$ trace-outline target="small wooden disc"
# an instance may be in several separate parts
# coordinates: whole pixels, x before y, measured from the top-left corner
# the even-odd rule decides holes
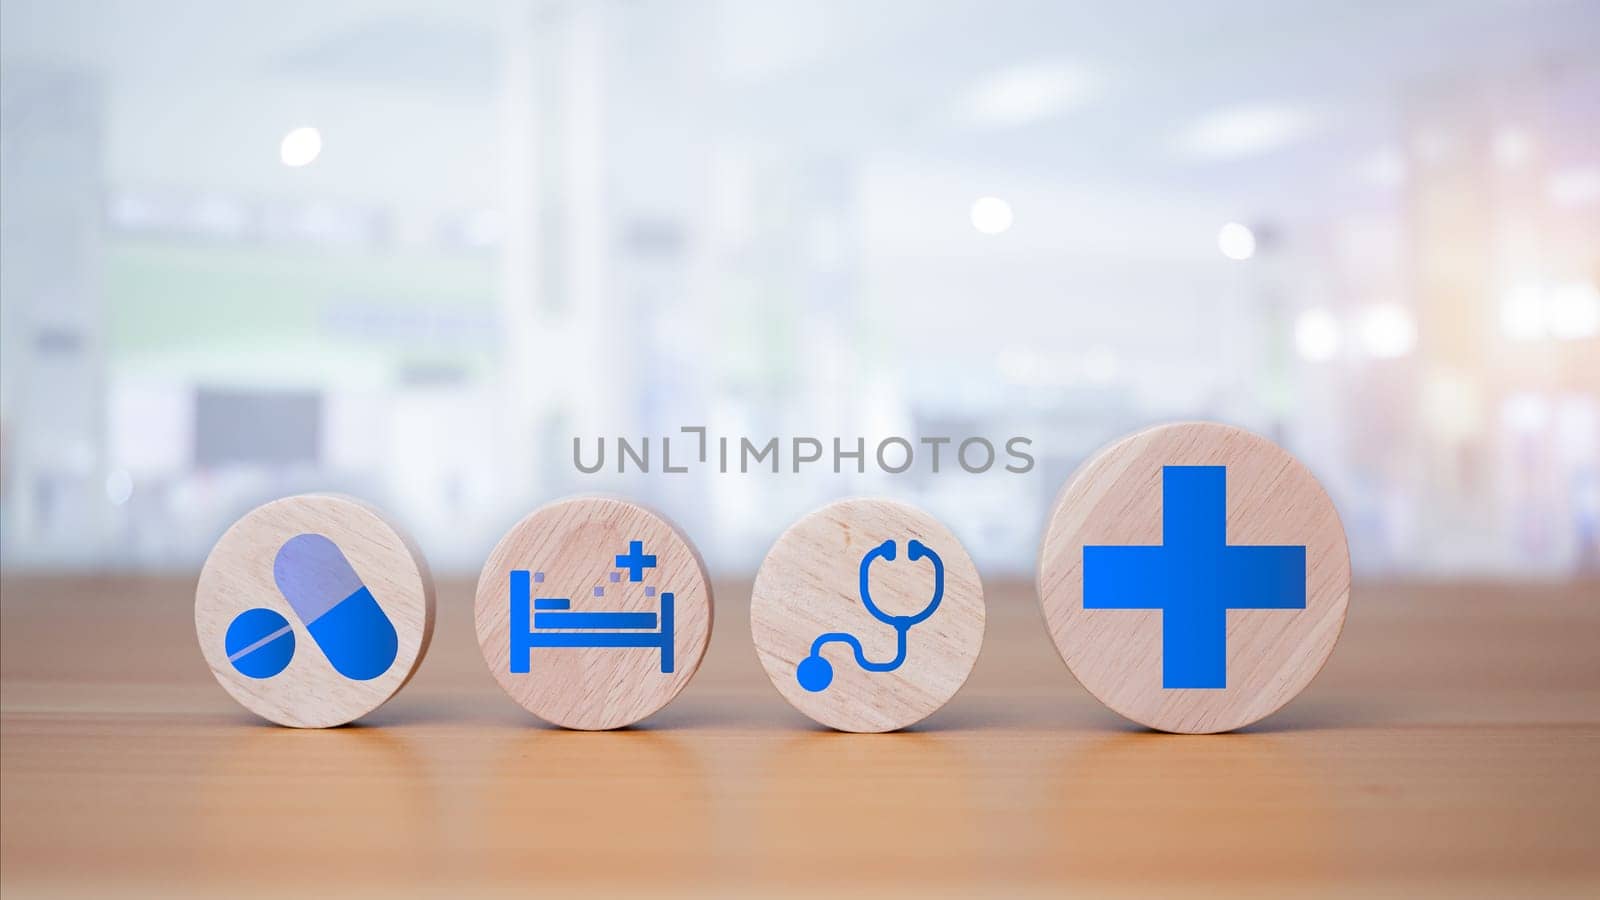
[[[689,540],[667,520],[635,504],[602,496],[562,500],[538,509],[516,524],[491,552],[478,581],[475,605],[476,633],[484,658],[497,682],[517,702],[538,717],[569,729],[598,730],[627,727],[670,703],[695,674],[707,649],[713,624],[713,599],[705,566]]]
[[[1162,731],[1193,733],[1227,732],[1254,722],[1281,708],[1307,685],[1329,657],[1342,629],[1350,590],[1350,563],[1344,530],[1331,500],[1310,472],[1289,453],[1262,437],[1219,423],[1186,423],[1156,427],[1134,434],[1099,452],[1074,474],[1056,502],[1041,546],[1037,586],[1049,633],[1074,676],[1105,705],[1133,721]]]
[[[338,495],[301,495],[273,501],[251,511],[226,530],[205,561],[196,590],[195,622],[202,651],[216,679],[241,705],[272,722],[293,727],[329,727],[348,723],[372,711],[394,696],[415,672],[427,650],[434,624],[434,590],[426,563],[411,541],[362,501]]]
[[[956,538],[933,517],[908,505],[882,499],[851,499],[830,504],[805,516],[786,531],[767,554],[754,583],[751,604],[752,637],[760,659],[774,685],[793,706],[820,723],[845,732],[886,732],[910,726],[936,711],[954,696],[970,673],[980,651],[985,627],[985,604],[977,568]]]

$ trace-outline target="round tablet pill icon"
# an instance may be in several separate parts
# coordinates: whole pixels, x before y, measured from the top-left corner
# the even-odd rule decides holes
[[[241,613],[229,624],[225,638],[225,646],[228,660],[237,671],[249,678],[260,679],[273,677],[286,668],[294,655],[295,639],[292,627],[280,613],[267,608],[252,608]]]
[[[882,732],[908,727],[933,713],[951,699],[965,681],[981,649],[986,617],[981,583],[974,564],[954,536],[931,516],[906,504],[881,499],[854,499],[831,504],[804,517],[779,538],[760,567],[752,590],[751,629],[758,656],[774,686],[797,709],[824,725],[849,732]]]
[[[243,706],[274,722],[295,727],[326,727],[347,723],[379,707],[402,687],[420,664],[431,636],[434,612],[433,588],[425,562],[409,541],[366,503],[336,495],[305,495],[276,500],[251,511],[227,530],[206,560],[196,592],[196,627],[202,651],[219,683]]]
[[[1126,437],[1096,454],[1073,475],[1055,503],[1040,550],[1037,589],[1050,637],[1075,677],[1097,699],[1126,718],[1155,729],[1189,734],[1235,730],[1273,713],[1304,689],[1329,657],[1342,629],[1350,592],[1350,561],[1344,531],[1330,498],[1303,464],[1267,439],[1234,427],[1209,422],[1158,426]]]

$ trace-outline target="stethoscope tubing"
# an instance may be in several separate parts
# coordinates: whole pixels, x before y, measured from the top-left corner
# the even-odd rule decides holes
[[[829,643],[845,643],[852,649],[858,667],[867,672],[886,672],[895,670],[902,665],[907,655],[909,625],[902,627],[896,624],[898,643],[897,653],[892,660],[885,662],[873,662],[867,658],[860,640],[853,634],[842,632],[827,633],[819,636],[814,642],[811,649],[810,656],[820,656],[822,648]]]
[[[871,599],[870,586],[871,563],[880,558],[891,561],[897,556],[894,540],[888,540],[864,554],[859,569],[859,594],[864,607],[873,617],[895,629],[897,636],[897,652],[892,660],[885,662],[873,662],[866,657],[861,642],[853,634],[842,632],[825,633],[816,638],[811,647],[811,656],[821,656],[821,650],[826,644],[835,642],[847,644],[852,650],[857,664],[863,671],[876,672],[892,671],[900,667],[907,655],[909,630],[932,615],[941,604],[944,591],[944,568],[941,557],[918,540],[908,540],[907,557],[913,562],[927,557],[934,569],[935,583],[930,602],[921,612],[910,616],[892,616],[881,610]]]

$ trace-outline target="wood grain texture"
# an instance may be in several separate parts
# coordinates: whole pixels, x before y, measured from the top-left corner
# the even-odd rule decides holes
[[[194,645],[191,578],[7,576],[0,584],[0,896],[27,897],[451,896],[662,897],[1198,896],[1577,897],[1600,893],[1600,658],[1600,583],[1359,584],[1338,652],[1295,704],[1239,732],[1199,739],[1143,731],[1108,710],[1070,679],[1044,631],[1030,583],[990,579],[985,649],[961,693],[924,722],[897,734],[849,735],[821,728],[775,695],[749,643],[746,581],[718,582],[719,626],[699,675],[674,703],[633,729],[588,734],[545,726],[505,699],[485,669],[472,627],[472,579],[441,579],[439,625],[425,665],[396,699],[349,728],[304,731],[267,726],[219,690]],[[117,636],[81,653],[88,632]]]
[[[549,722],[573,729],[600,730],[629,726],[662,709],[689,683],[701,664],[713,627],[713,599],[705,566],[688,538],[666,519],[638,505],[607,497],[578,497],[540,507],[514,526],[491,552],[479,578],[475,607],[476,631],[485,662],[503,690],[528,711]],[[542,583],[534,585],[539,596],[570,598],[572,611],[660,614],[663,593],[673,593],[673,672],[661,672],[662,652],[649,648],[568,647],[532,649],[527,673],[510,671],[509,573],[518,569],[544,574]],[[641,571],[642,582],[631,582],[632,572],[619,570],[615,557],[629,552],[632,541],[640,541],[644,553],[656,556],[653,568]]]
[[[1281,708],[1305,688],[1327,660],[1342,630],[1350,588],[1350,562],[1344,531],[1332,502],[1311,473],[1290,454],[1265,439],[1236,428],[1205,422],[1153,427],[1126,438],[1097,453],[1073,475],[1055,503],[1040,551],[1037,588],[1050,635],[1077,680],[1110,708],[1140,724],[1171,732],[1202,733],[1228,731],[1253,723]],[[1163,684],[1163,613],[1158,609],[1085,609],[1083,601],[1083,546],[1163,544],[1163,466],[1226,466],[1226,532],[1229,545],[1304,545],[1306,549],[1306,609],[1233,609],[1228,612],[1226,689],[1164,689]]]
[[[757,573],[751,599],[751,632],[758,656],[775,688],[795,707],[818,722],[846,732],[883,732],[907,727],[931,715],[952,698],[968,678],[982,646],[985,621],[984,595],[976,567],[955,537],[933,517],[907,504],[878,499],[853,499],[833,503],[809,514],[785,531],[770,550]],[[870,574],[871,598],[887,616],[915,616],[930,605],[935,584],[931,560],[909,560],[909,541],[918,540],[942,558],[945,570],[944,596],[931,616],[908,630],[904,663],[892,671],[863,671],[848,645],[833,641],[821,651],[832,667],[833,678],[827,689],[814,693],[801,686],[795,670],[821,634],[843,632],[856,636],[869,662],[893,661],[898,651],[898,630],[869,614],[859,593],[859,568],[866,552],[888,540],[896,541],[897,559],[874,561]]]
[[[295,727],[318,728],[345,724],[372,712],[395,695],[413,675],[427,652],[434,625],[434,585],[422,555],[412,542],[369,505],[350,497],[317,493],[279,499],[252,510],[226,531],[206,559],[195,590],[194,621],[201,651],[218,682],[241,705],[271,722]],[[355,681],[340,674],[317,645],[274,580],[274,561],[285,541],[302,534],[324,535],[338,547],[394,626],[397,642],[395,660],[381,676]],[[223,639],[234,617],[251,608],[269,608],[281,614],[294,629],[296,650],[286,669],[269,678],[247,678],[230,663]]]

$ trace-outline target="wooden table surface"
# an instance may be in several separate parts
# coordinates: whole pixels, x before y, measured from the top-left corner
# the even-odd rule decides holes
[[[1288,708],[1240,734],[1167,736],[1128,726],[1076,685],[1049,645],[1030,585],[991,583],[989,630],[973,678],[951,704],[911,732],[854,736],[823,731],[784,704],[758,665],[747,630],[748,584],[719,584],[717,626],[704,669],[672,706],[628,732],[572,733],[538,725],[495,687],[472,638],[470,583],[443,581],[436,641],[414,682],[360,725],[318,732],[269,727],[233,704],[211,677],[195,644],[188,579],[8,577],[0,586],[0,883],[6,898],[64,894],[443,894],[587,894],[1008,895],[1224,893],[1231,896],[1345,891],[1400,895],[1597,895],[1600,877],[1600,584],[1357,585],[1343,639],[1322,675]]]

